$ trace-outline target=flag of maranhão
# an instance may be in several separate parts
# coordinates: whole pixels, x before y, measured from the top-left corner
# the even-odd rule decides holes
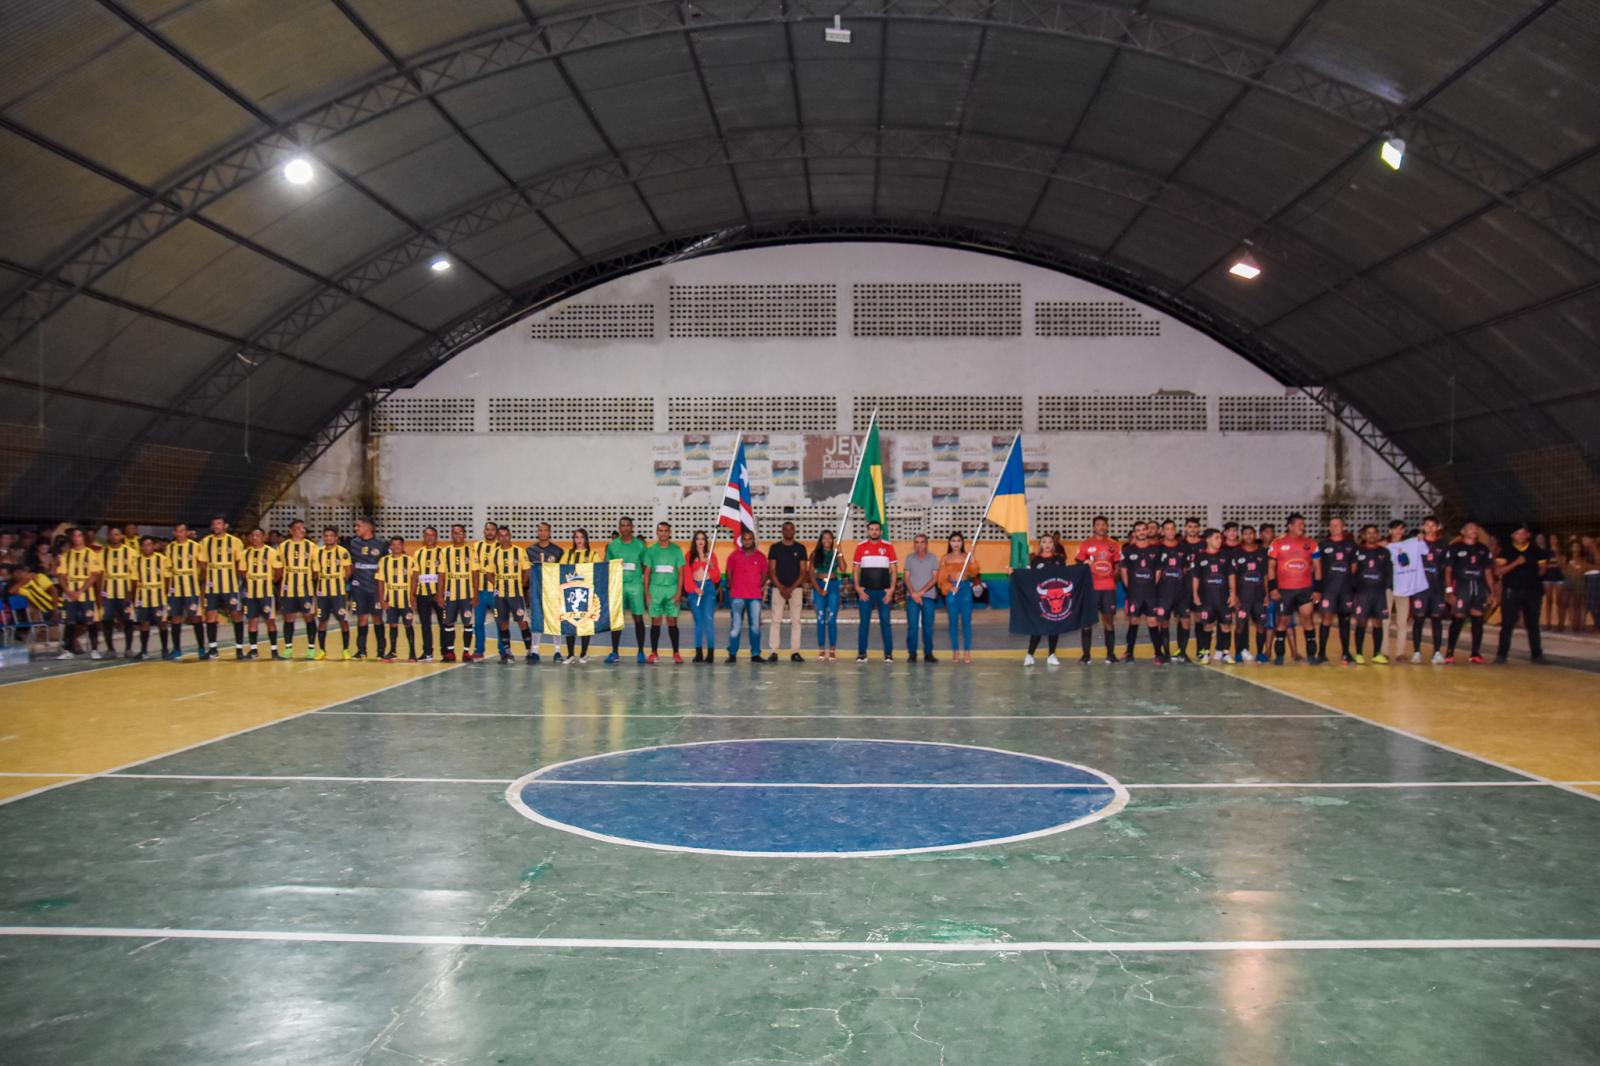
[[[744,444],[741,438],[731,465],[717,524],[733,531],[734,536],[738,537],[746,528],[755,536],[756,528]]]
[[[1029,524],[1025,493],[1025,483],[1020,432],[1014,439],[984,518],[1004,529],[1011,537],[1011,564],[1013,568],[1027,565],[1029,548]]]

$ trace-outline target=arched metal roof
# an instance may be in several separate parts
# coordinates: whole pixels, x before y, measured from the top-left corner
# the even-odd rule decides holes
[[[522,0],[13,0],[0,28],[0,490],[7,515],[165,518],[249,507],[294,474],[370,391],[408,382],[503,320],[619,273],[683,254],[780,241],[860,237],[937,242],[1021,257],[1109,284],[1204,329],[1289,384],[1310,388],[1392,450],[1391,460],[1483,519],[1589,520],[1600,513],[1600,10],[1594,0],[1139,0],[895,0],[827,5],[789,0],[545,4]],[[1228,277],[1225,267],[1247,243],[1265,271],[1252,285]],[[289,185],[280,166],[299,154],[315,163],[312,184]],[[1398,173],[1378,160],[1378,145],[1396,135],[1407,144]],[[822,29],[839,13],[854,39],[826,44]],[[443,251],[459,268],[435,278],[426,264]]]

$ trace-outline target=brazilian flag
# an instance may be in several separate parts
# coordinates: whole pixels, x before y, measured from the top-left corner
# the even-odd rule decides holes
[[[535,628],[552,635],[588,636],[598,632],[621,629],[625,612],[623,602],[623,572],[620,564],[602,562],[574,564],[545,563],[533,569],[534,581],[538,587],[530,598],[536,617],[532,620]]]
[[[866,521],[880,523],[887,537],[885,498],[884,491],[885,477],[878,429],[874,418],[869,430],[858,466],[849,504],[861,508]]]

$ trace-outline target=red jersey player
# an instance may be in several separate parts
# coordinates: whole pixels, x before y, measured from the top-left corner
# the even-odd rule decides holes
[[[1300,620],[1300,629],[1305,636],[1308,665],[1320,662],[1312,620],[1316,596],[1313,585],[1321,578],[1318,543],[1305,535],[1305,518],[1299,514],[1291,514],[1286,523],[1286,534],[1272,541],[1268,549],[1268,585],[1275,583],[1271,596],[1279,605],[1274,646],[1274,665],[1282,665],[1290,613],[1298,613]]]
[[[1117,595],[1117,575],[1122,556],[1120,545],[1109,538],[1109,523],[1106,516],[1098,515],[1092,520],[1092,536],[1081,543],[1076,556],[1076,561],[1090,566],[1106,651],[1105,662],[1113,665],[1119,661],[1115,653],[1115,615]],[[1082,652],[1081,661],[1086,664],[1091,660],[1092,640],[1092,627],[1087,625],[1081,630]]]

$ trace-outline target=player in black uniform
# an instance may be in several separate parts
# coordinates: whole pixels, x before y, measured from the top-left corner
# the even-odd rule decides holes
[[[1355,664],[1364,664],[1364,645],[1369,623],[1375,623],[1372,628],[1373,642],[1372,663],[1379,665],[1387,664],[1389,660],[1383,653],[1384,623],[1388,613],[1387,596],[1393,582],[1393,557],[1382,540],[1377,526],[1368,524],[1361,529],[1361,545],[1356,549],[1353,564],[1353,612],[1355,619]]]
[[[1241,529],[1241,542],[1232,557],[1235,580],[1234,584],[1238,605],[1235,612],[1235,628],[1236,662],[1259,661],[1265,657],[1268,632],[1265,615],[1268,599],[1266,583],[1268,556],[1265,546],[1258,541],[1255,528],[1247,525]],[[1256,630],[1255,654],[1249,650],[1249,628],[1253,624]]]
[[[1205,547],[1200,520],[1192,515],[1184,520],[1183,537],[1180,544],[1184,574],[1182,598],[1176,612],[1178,620],[1179,661],[1190,662],[1188,651],[1192,616],[1198,612],[1200,604],[1192,597],[1192,586],[1189,577],[1197,556]]]
[[[1432,664],[1443,664],[1445,660],[1442,637],[1443,620],[1449,612],[1449,604],[1446,592],[1446,557],[1450,547],[1441,536],[1440,524],[1435,516],[1430,515],[1424,518],[1422,525],[1423,540],[1428,547],[1420,559],[1428,584],[1427,589],[1411,598],[1410,606],[1412,653],[1411,662],[1422,663],[1421,650],[1424,618],[1430,621],[1433,649]]]
[[[1320,655],[1312,657],[1313,663],[1326,662],[1330,630],[1336,618],[1341,639],[1343,663],[1352,664],[1350,622],[1353,611],[1354,585],[1352,571],[1356,546],[1354,538],[1348,536],[1343,519],[1335,517],[1329,520],[1328,535],[1319,542],[1322,582],[1318,605],[1320,620],[1318,639]]]
[[[1128,628],[1124,659],[1132,662],[1141,619],[1147,625],[1156,665],[1164,665],[1168,658],[1165,646],[1165,614],[1159,600],[1158,581],[1163,551],[1149,540],[1149,524],[1141,522],[1135,528],[1132,541],[1123,551],[1121,562],[1121,574],[1126,596],[1126,609]]]
[[[1173,619],[1181,614],[1186,615],[1189,596],[1187,587],[1188,565],[1188,551],[1179,538],[1176,523],[1169,519],[1161,524],[1162,539],[1154,545],[1159,554],[1157,589],[1158,625],[1162,632],[1161,640],[1166,660],[1171,661],[1171,635],[1170,626]],[[1179,657],[1185,662],[1189,662],[1185,653]]]
[[[385,627],[383,617],[378,607],[377,569],[380,561],[389,551],[389,543],[376,537],[373,520],[368,516],[357,519],[357,532],[347,543],[352,562],[349,592],[357,617],[356,660],[366,660],[367,634],[369,623],[376,621],[375,632],[377,657],[381,660],[388,657]]]
[[[1238,601],[1234,595],[1233,572],[1230,556],[1222,549],[1223,535],[1218,529],[1206,529],[1202,539],[1203,549],[1195,555],[1190,577],[1192,602],[1199,605],[1195,613],[1198,626],[1196,635],[1197,663],[1209,663],[1213,637],[1221,631],[1221,626],[1231,617]],[[1217,661],[1223,663],[1230,661],[1226,653],[1219,648]]]
[[[1453,545],[1446,552],[1446,591],[1450,598],[1452,615],[1449,644],[1445,662],[1453,663],[1461,629],[1469,620],[1471,627],[1471,663],[1482,664],[1481,650],[1485,615],[1493,609],[1498,597],[1498,592],[1491,551],[1481,541],[1481,527],[1470,521],[1462,525],[1461,542]]]
[[[1235,559],[1240,549],[1241,539],[1240,525],[1236,522],[1225,522],[1222,528],[1222,552],[1231,572],[1235,565]],[[1223,661],[1238,662],[1238,656],[1230,655],[1233,633],[1233,618],[1231,612],[1217,632],[1217,647],[1221,654]]]

